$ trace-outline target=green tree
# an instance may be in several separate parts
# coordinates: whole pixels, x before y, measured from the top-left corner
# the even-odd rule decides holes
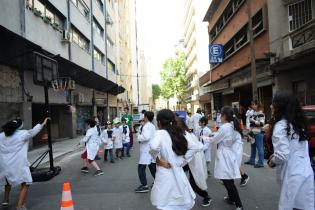
[[[161,90],[159,86],[160,85],[154,84],[152,84],[152,92],[153,100],[154,100],[158,99],[161,94]]]
[[[176,96],[179,101],[180,102],[184,102],[184,97],[186,84],[185,69],[185,57],[184,53],[179,53],[173,58],[168,58],[163,65],[163,68],[160,73],[161,79],[161,95],[166,99],[168,99],[174,96]]]

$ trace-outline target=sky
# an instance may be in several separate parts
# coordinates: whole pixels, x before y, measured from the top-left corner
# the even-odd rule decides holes
[[[175,46],[183,36],[183,13],[183,0],[137,0],[137,14],[139,47],[143,49],[145,53],[147,64],[148,73],[150,74],[153,84],[160,84],[160,78],[159,73],[165,60],[170,57],[174,56],[175,50]]]

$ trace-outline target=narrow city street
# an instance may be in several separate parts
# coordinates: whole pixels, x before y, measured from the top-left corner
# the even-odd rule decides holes
[[[103,160],[97,161],[105,172],[103,176],[96,177],[92,176],[95,170],[91,169],[89,174],[81,174],[80,169],[82,166],[82,161],[80,157],[80,152],[75,152],[65,157],[56,163],[62,167],[61,174],[48,182],[34,183],[31,187],[26,203],[30,210],[53,210],[60,209],[62,190],[63,183],[67,181],[71,183],[72,196],[75,210],[151,210],[156,209],[151,205],[150,198],[150,194],[138,194],[134,193],[134,189],[139,185],[137,174],[138,144],[135,144],[135,148],[132,152],[132,157],[118,161],[114,164],[108,163],[103,163]],[[254,169],[253,167],[245,166],[246,171],[251,177],[247,186],[239,190],[245,209],[252,210],[258,209],[265,210],[276,210],[278,201],[279,191],[279,187],[275,181],[274,171],[266,167],[262,169]],[[213,201],[210,207],[204,207],[200,206],[201,198],[197,197],[194,210],[210,209],[215,210],[231,210],[236,208],[223,202],[223,198],[226,192],[222,184],[217,180],[212,177],[208,179],[209,192],[213,199]],[[11,202],[10,207],[2,210],[14,210],[14,204],[17,198],[17,192],[18,188],[15,188],[11,195]],[[153,181],[148,170],[147,171],[148,183],[152,183]],[[245,152],[248,153],[248,149],[249,144],[245,144]],[[214,149],[213,154],[214,157],[215,150]],[[237,179],[237,186],[239,184]]]

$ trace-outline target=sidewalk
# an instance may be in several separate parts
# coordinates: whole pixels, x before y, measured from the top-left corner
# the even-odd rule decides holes
[[[68,154],[80,149],[81,148],[77,146],[81,138],[83,138],[83,136],[79,136],[75,138],[53,143],[53,156],[54,160],[59,159],[60,159]],[[28,152],[28,159],[31,165],[41,154],[48,150],[48,145],[46,145],[39,148],[37,148]],[[49,155],[48,153],[42,162],[41,165],[44,165],[48,163],[49,161]]]

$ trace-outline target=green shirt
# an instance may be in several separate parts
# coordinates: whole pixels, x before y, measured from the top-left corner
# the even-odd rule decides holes
[[[126,119],[126,123],[130,129],[131,127],[132,129],[132,123],[133,119],[132,115],[128,114],[124,114],[123,117],[124,118]]]

